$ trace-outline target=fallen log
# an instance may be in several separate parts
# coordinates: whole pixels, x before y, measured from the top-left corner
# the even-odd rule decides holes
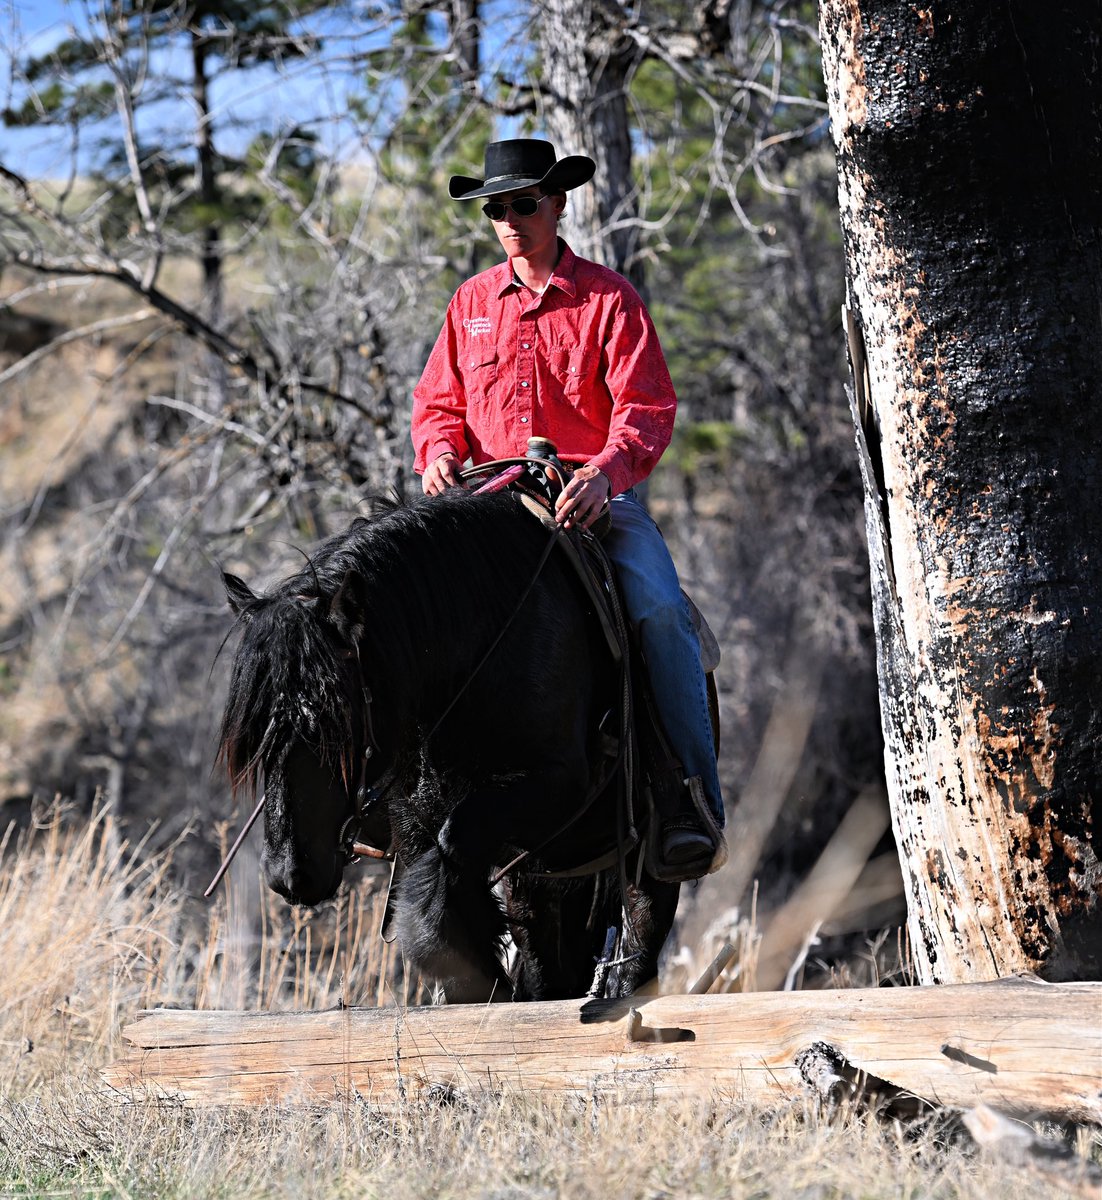
[[[381,1106],[432,1096],[508,1091],[644,1098],[699,1095],[770,1105],[806,1090],[797,1061],[813,1046],[828,1046],[853,1069],[931,1104],[970,1108],[982,1103],[1015,1114],[1049,1114],[1080,1121],[1102,1122],[1102,983],[1047,984],[1028,978],[991,983],[930,987],[712,995],[387,1009],[348,1008],[303,1014],[168,1010],[143,1011],[122,1033],[131,1048],[103,1073],[106,1083],[131,1097],[156,1095],[194,1106],[320,1101],[353,1096]]]

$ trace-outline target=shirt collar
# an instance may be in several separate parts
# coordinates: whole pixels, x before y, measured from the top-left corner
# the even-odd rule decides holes
[[[559,242],[561,250],[559,259],[548,281],[548,287],[555,286],[572,298],[576,296],[575,274],[577,258],[566,242],[560,237]],[[495,274],[492,282],[499,298],[511,289],[520,285],[513,270],[511,263],[508,259],[494,268]]]
[[[499,298],[516,285],[513,269],[510,260],[505,261],[492,268],[493,276],[491,280],[491,285]]]
[[[549,280],[549,286],[555,286],[573,298],[576,294],[575,274],[577,261],[575,254],[564,240],[560,238],[561,254]]]

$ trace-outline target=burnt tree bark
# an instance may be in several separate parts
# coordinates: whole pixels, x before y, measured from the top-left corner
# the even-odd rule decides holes
[[[904,0],[821,0],[820,15],[824,65],[838,164],[860,447],[866,449],[866,505],[873,563],[882,708],[893,819],[909,895],[909,929],[921,982],[964,982],[1031,970],[1051,980],[1102,977],[1102,871],[1097,857],[1102,808],[1102,462],[1097,446],[1102,417],[1102,15],[1096,0],[1060,0],[1042,7],[1019,0],[983,7],[956,0],[919,7]]]

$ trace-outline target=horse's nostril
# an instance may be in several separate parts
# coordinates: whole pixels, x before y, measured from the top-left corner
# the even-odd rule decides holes
[[[306,870],[302,864],[292,864],[276,870],[266,864],[265,875],[269,887],[292,905],[311,907],[330,899],[339,887],[343,873],[340,860],[334,856],[327,869]]]
[[[268,883],[269,887],[289,903],[294,904],[298,902],[290,884],[282,879],[275,879],[269,878]]]

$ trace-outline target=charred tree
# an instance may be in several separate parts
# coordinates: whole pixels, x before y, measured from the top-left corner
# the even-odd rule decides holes
[[[921,982],[963,982],[1031,970],[1050,980],[1102,977],[1102,871],[1098,859],[1102,790],[1102,460],[1096,447],[1102,420],[1102,15],[1096,0],[1060,0],[1054,5],[935,3],[921,9],[903,0],[822,0],[820,15],[824,64],[838,164],[860,446],[865,447],[867,521],[873,567],[882,711],[893,819],[908,892],[910,934]]]

